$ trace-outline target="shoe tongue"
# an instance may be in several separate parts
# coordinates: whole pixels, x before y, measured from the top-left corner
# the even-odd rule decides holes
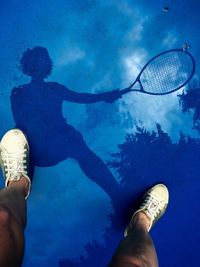
[[[150,210],[146,209],[144,211],[147,216],[151,221],[152,219],[152,214],[148,211]]]

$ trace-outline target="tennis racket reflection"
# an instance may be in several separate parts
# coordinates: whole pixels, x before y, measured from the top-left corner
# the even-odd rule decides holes
[[[163,52],[155,56],[150,60],[146,64],[142,69],[133,83],[128,87],[119,91],[122,95],[132,91],[137,91],[143,93],[154,95],[163,95],[171,93],[176,91],[183,87],[190,81],[193,76],[195,72],[195,61],[193,57],[187,50],[181,49],[171,49]]]

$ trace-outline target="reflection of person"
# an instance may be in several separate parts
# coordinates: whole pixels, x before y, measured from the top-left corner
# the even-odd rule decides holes
[[[47,49],[40,47],[25,50],[20,62],[23,73],[31,77],[30,83],[13,88],[11,96],[11,103],[13,115],[16,123],[16,127],[22,129],[29,137],[29,141],[32,148],[31,152],[32,164],[40,167],[52,166],[70,157],[76,160],[86,176],[101,187],[110,197],[114,203],[118,195],[119,198],[120,190],[119,185],[106,165],[87,145],[83,139],[82,135],[75,128],[68,124],[63,116],[62,109],[62,105],[63,101],[89,104],[104,101],[109,103],[113,102],[121,97],[119,90],[110,91],[110,92],[94,94],[88,93],[80,93],[70,90],[64,86],[56,82],[45,82],[44,79],[48,77],[52,70],[52,62],[49,56]]]
[[[24,231],[26,224],[26,203],[25,203],[30,191],[31,183],[29,176],[29,145],[22,131],[18,129],[13,129],[5,134],[1,141],[1,167],[2,169],[6,187],[0,191],[0,266],[11,267],[20,267],[22,263],[24,251]],[[157,267],[158,265],[157,257],[153,243],[148,232],[156,221],[163,215],[168,203],[168,189],[162,184],[158,184],[149,190],[144,197],[140,207],[134,214],[129,225],[128,226],[125,231],[125,237],[121,242],[109,266],[114,267]]]

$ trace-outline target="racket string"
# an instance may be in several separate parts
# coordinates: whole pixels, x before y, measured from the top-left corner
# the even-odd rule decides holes
[[[144,91],[148,93],[157,94],[164,94],[175,90],[183,85],[189,78],[194,68],[193,63],[190,56],[186,53],[182,51],[174,51],[162,55],[156,58],[149,63],[144,69],[140,76],[140,80]]]

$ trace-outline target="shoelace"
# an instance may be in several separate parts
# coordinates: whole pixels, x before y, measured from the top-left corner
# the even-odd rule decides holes
[[[6,152],[8,151],[3,150],[1,154],[2,158],[3,166],[4,164],[6,178],[8,178],[12,177],[14,179],[19,179],[21,174],[26,174],[27,176],[27,170],[25,155],[27,151],[27,149],[22,150],[24,151],[19,151],[15,154],[11,153]]]
[[[163,201],[159,201],[157,200],[153,197],[149,195],[145,198],[144,203],[144,205],[147,209],[151,217],[156,218],[161,212],[161,206],[165,204],[164,203]]]

